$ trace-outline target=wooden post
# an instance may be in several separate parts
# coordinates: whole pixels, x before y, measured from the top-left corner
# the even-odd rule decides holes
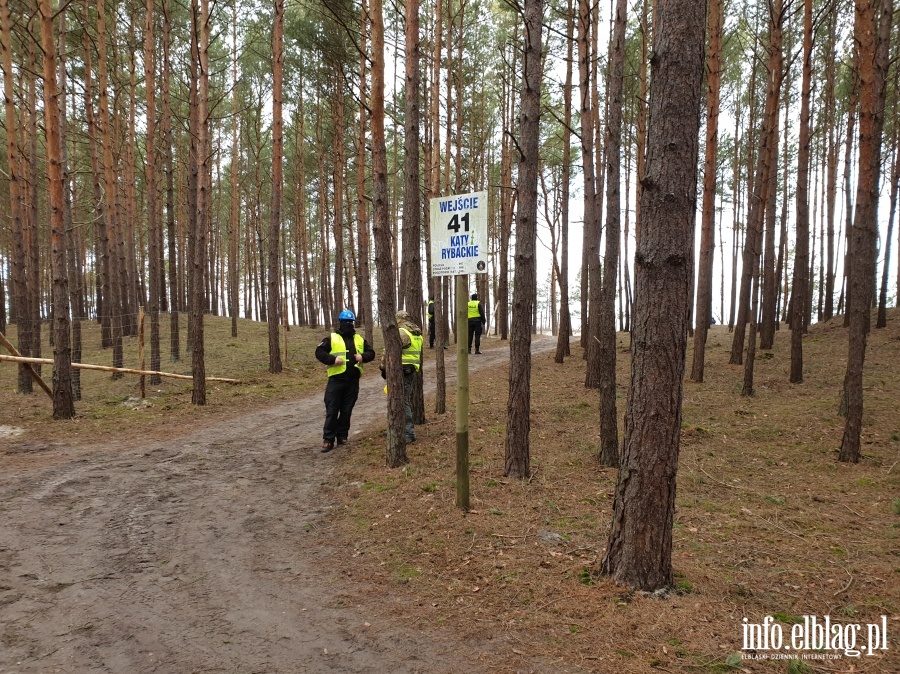
[[[457,409],[456,426],[457,448],[456,475],[456,506],[466,511],[470,509],[469,470],[469,421],[468,417],[469,399],[467,317],[468,275],[456,275],[457,366]]]
[[[138,337],[139,359],[139,368],[142,372],[145,367],[144,342],[144,321],[145,317],[144,308],[142,304],[139,308],[138,323]],[[146,397],[146,375],[141,374],[140,377],[140,396],[142,400]]]
[[[23,364],[31,376],[46,393],[53,399],[53,392],[43,380],[29,362],[24,362]],[[10,343],[2,332],[0,332],[0,342],[10,353],[13,357],[22,358],[20,352]],[[45,362],[53,363],[53,361],[49,359],[45,359]]]

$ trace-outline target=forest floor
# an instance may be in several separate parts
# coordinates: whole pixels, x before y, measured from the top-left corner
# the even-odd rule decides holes
[[[661,597],[629,592],[596,573],[608,533],[616,471],[598,466],[598,399],[583,387],[583,363],[576,339],[566,364],[553,363],[554,337],[534,337],[531,438],[532,478],[523,482],[502,477],[509,356],[506,342],[487,338],[484,355],[470,358],[470,513],[455,508],[455,367],[448,367],[447,414],[433,414],[433,366],[426,368],[426,424],[418,428],[407,468],[391,470],[384,467],[384,397],[376,368],[366,371],[349,447],[320,454],[324,374],[311,352],[325,331],[291,330],[285,374],[267,375],[266,326],[240,321],[240,339],[231,339],[228,319],[207,319],[207,374],[242,379],[242,385],[211,384],[207,407],[190,405],[190,382],[165,379],[141,403],[135,376],[111,382],[107,373],[83,372],[84,397],[75,420],[53,423],[45,394],[15,395],[15,366],[0,363],[0,672],[728,672],[899,672],[900,609],[900,314],[894,311],[886,329],[871,331],[866,361],[863,459],[854,466],[836,461],[844,420],[836,414],[848,343],[839,319],[813,327],[804,342],[805,384],[789,385],[789,332],[782,328],[771,351],[758,352],[754,397],[741,397],[742,368],[727,364],[731,337],[723,327],[713,328],[709,341],[705,384],[686,383],[674,542],[675,589]],[[828,616],[848,637],[859,624],[856,648],[871,646],[872,630],[887,628],[887,647],[853,657],[845,640],[817,650],[742,651],[746,624],[762,624],[769,615],[768,634],[785,634]],[[620,425],[630,376],[627,335],[619,335]],[[189,353],[176,365],[164,356],[162,370],[189,372]],[[137,366],[135,338],[126,339],[126,366]],[[110,354],[94,348],[81,360],[106,364]],[[94,324],[86,325],[85,344],[99,342]]]

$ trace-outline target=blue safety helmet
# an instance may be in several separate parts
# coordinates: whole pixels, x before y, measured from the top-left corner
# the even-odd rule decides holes
[[[338,317],[340,321],[355,321],[355,314],[351,311],[346,309],[339,313]]]

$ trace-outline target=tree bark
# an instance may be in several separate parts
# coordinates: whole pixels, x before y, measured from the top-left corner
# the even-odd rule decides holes
[[[232,24],[233,45],[232,56],[232,138],[230,174],[231,200],[229,219],[228,278],[228,295],[229,313],[231,320],[231,336],[235,339],[238,335],[239,294],[239,250],[238,245],[240,234],[240,197],[238,177],[240,144],[238,116],[238,58],[237,3],[233,5]],[[298,145],[298,155],[300,150]]]
[[[71,359],[75,361],[80,360],[82,351],[81,319],[86,315],[82,293],[82,286],[84,275],[82,260],[84,255],[79,250],[79,239],[73,225],[73,185],[69,168],[67,140],[68,135],[67,118],[67,90],[68,86],[66,66],[67,48],[66,39],[67,29],[66,12],[61,12],[59,16],[58,43],[57,49],[58,59],[57,71],[58,89],[58,102],[60,134],[60,158],[63,180],[63,226],[65,234],[66,260],[66,272],[69,294],[69,305],[72,316],[71,341]],[[80,371],[74,368],[71,373],[73,401],[81,401]]]
[[[592,293],[598,294],[600,287],[599,248],[600,240],[600,216],[597,211],[596,186],[594,171],[594,137],[593,122],[594,116],[591,110],[590,59],[591,5],[585,0],[578,0],[578,51],[582,162],[584,183],[584,211],[581,314],[582,338],[581,342],[586,354],[585,387],[596,389],[599,385],[599,373],[597,369],[597,353],[595,336],[599,327],[591,313],[598,306],[589,299]]]
[[[615,303],[621,229],[620,161],[622,130],[626,20],[626,0],[617,0],[615,8],[607,96],[608,109],[606,133],[606,246],[599,308],[597,357],[600,371],[599,387],[600,391],[600,448],[599,459],[602,466],[619,467],[618,425],[616,403],[616,338]]]
[[[572,111],[572,93],[574,26],[573,0],[568,0],[566,16],[566,39],[567,51],[564,96],[563,143],[562,172],[560,191],[561,251],[558,279],[560,290],[560,309],[558,338],[554,361],[559,364],[563,363],[566,356],[571,356],[570,341],[572,330],[571,315],[569,305],[568,264],[569,198],[571,182],[571,133]]]
[[[17,326],[17,338],[19,350],[23,355],[31,356],[31,337],[30,315],[27,309],[27,267],[25,254],[22,192],[23,188],[19,158],[19,151],[16,141],[18,128],[15,107],[12,62],[12,24],[9,4],[9,0],[0,0],[0,46],[3,64],[5,125],[9,174],[10,217],[13,248],[13,255],[11,261],[11,282],[16,305],[13,312]],[[25,365],[20,365],[18,371],[17,392],[21,394],[29,394],[33,392],[32,377]]]
[[[885,116],[886,84],[889,62],[888,56],[893,14],[893,0],[856,0],[854,35],[858,48],[858,80],[860,84],[859,109],[859,170],[857,182],[856,207],[853,218],[848,311],[850,328],[847,364],[844,387],[847,413],[839,458],[842,462],[859,462],[863,409],[863,369],[871,312],[874,274],[877,252],[877,219],[882,138]]]
[[[699,383],[704,382],[705,352],[708,330],[711,323],[713,266],[715,249],[715,210],[717,178],[719,110],[720,106],[723,11],[723,0],[710,0],[708,21],[707,90],[706,133],[700,251],[698,270],[693,359],[690,380]]]
[[[155,38],[153,29],[154,23],[154,0],[146,0],[145,40],[144,51],[145,85],[147,101],[146,124],[146,146],[147,160],[145,166],[145,176],[147,195],[147,223],[149,251],[149,267],[148,292],[150,321],[151,371],[158,371],[161,367],[159,316],[160,310],[161,272],[159,243],[161,239],[157,187],[156,118],[155,85]],[[152,375],[149,384],[156,385],[161,384],[161,378],[157,375]]]
[[[282,110],[283,52],[284,0],[276,0],[272,43],[273,55],[273,102],[272,153],[272,183],[270,225],[268,239],[268,286],[267,301],[269,372],[274,374],[282,371],[279,335],[281,320],[281,299],[279,269],[279,246],[281,235],[281,221],[283,178],[283,133]],[[336,191],[340,193],[340,188],[336,184]]]
[[[791,356],[790,383],[803,383],[803,357],[802,338],[806,322],[805,318],[808,293],[809,249],[809,197],[808,186],[810,162],[810,106],[812,67],[813,30],[812,21],[812,0],[804,0],[803,52],[800,119],[796,203],[797,212],[794,272],[792,289],[793,309],[791,320]]]
[[[825,266],[825,281],[823,319],[828,322],[834,315],[835,256],[835,232],[837,180],[837,149],[839,142],[836,137],[835,63],[836,57],[833,50],[827,49],[825,53],[824,115],[827,138],[827,162],[825,194],[826,202],[826,259],[822,260]],[[838,3],[833,3],[827,16],[828,26],[828,44],[836,44],[836,34]]]
[[[69,298],[68,281],[66,272],[67,258],[64,218],[64,187],[62,166],[60,158],[61,142],[57,84],[57,71],[54,20],[54,10],[49,0],[41,0],[39,8],[43,57],[43,72],[44,110],[49,189],[49,201],[51,237],[53,330],[54,367],[53,372],[53,419],[68,419],[75,416],[74,398],[72,389]]]
[[[396,468],[409,463],[406,453],[405,425],[400,336],[395,317],[395,276],[392,262],[387,181],[387,162],[384,125],[384,32],[382,0],[371,0],[370,5],[372,56],[372,74],[371,121],[372,137],[374,236],[378,294],[379,320],[382,327],[388,390],[388,424],[386,462],[389,468]]]
[[[748,318],[754,271],[759,263],[762,230],[772,182],[770,178],[773,170],[777,151],[778,122],[780,91],[782,79],[782,23],[783,19],[782,0],[775,0],[770,7],[767,77],[768,81],[763,124],[760,134],[760,145],[747,222],[746,241],[744,249],[738,312],[732,343],[730,364],[742,364],[744,343]]]
[[[175,362],[180,360],[179,312],[183,308],[178,280],[178,259],[176,247],[176,230],[172,126],[171,118],[170,73],[170,49],[171,33],[170,0],[162,0],[163,23],[162,46],[163,50],[161,91],[163,100],[163,107],[160,121],[163,150],[163,161],[166,180],[165,192],[168,269],[170,324],[170,361]]]
[[[367,0],[361,1],[360,67],[360,91],[359,122],[356,175],[357,181],[357,239],[359,251],[357,269],[357,285],[359,297],[358,305],[358,318],[362,317],[366,339],[370,344],[374,343],[374,318],[372,300],[372,284],[370,267],[371,245],[366,192],[366,141],[368,124],[367,115],[367,82],[368,74],[366,38],[367,23],[366,16],[368,11]]]
[[[191,354],[193,383],[192,404],[206,405],[205,345],[204,328],[206,255],[208,219],[210,215],[208,117],[209,39],[210,34],[209,19],[209,0],[199,0],[192,0],[192,10],[197,18],[195,25],[199,31],[196,54],[198,69],[196,104],[196,141],[197,183],[196,213],[194,220],[194,230],[191,234],[194,248],[190,266],[191,273],[190,330]]]
[[[892,144],[893,161],[892,161],[889,214],[887,231],[885,239],[885,249],[881,284],[879,294],[876,328],[886,328],[886,311],[893,230],[897,208],[898,196],[900,192],[900,125],[895,125]],[[893,110],[893,118],[896,120],[900,111],[897,98],[895,96]],[[900,284],[897,288],[898,298],[900,302]]]
[[[632,379],[626,418],[624,451],[617,481],[610,537],[601,569],[619,583],[649,591],[672,585],[672,531],[681,425],[681,407],[690,296],[697,182],[698,142],[704,58],[705,5],[687,0],[672,0],[659,6],[654,34],[647,161],[643,183],[641,236],[636,254],[634,326],[632,336]]]
[[[535,259],[537,203],[537,179],[539,167],[539,139],[542,62],[541,58],[543,5],[541,0],[524,0],[523,73],[519,146],[521,152],[518,170],[514,294],[510,341],[509,391],[507,409],[507,431],[505,445],[505,475],[509,477],[525,478],[530,476],[531,354],[531,337],[532,315],[535,302],[536,264]]]
[[[103,151],[104,199],[107,224],[106,253],[109,260],[109,303],[113,367],[123,367],[123,318],[122,313],[123,303],[124,275],[117,252],[119,236],[117,209],[118,182],[116,177],[117,167],[113,153],[114,132],[111,121],[110,111],[107,61],[105,3],[99,1],[97,5],[98,15],[97,19],[98,31],[97,39],[98,51],[98,75],[100,130],[99,135]],[[122,377],[121,373],[113,372],[112,379],[118,379]]]
[[[419,157],[420,97],[419,51],[420,47],[419,26],[419,0],[407,0],[405,8],[405,52],[404,177],[402,216],[403,262],[401,269],[401,292],[406,310],[417,325],[423,326],[423,311],[422,266],[420,249],[421,233],[421,202]],[[423,372],[420,368],[410,397],[414,424],[425,424],[423,384]]]

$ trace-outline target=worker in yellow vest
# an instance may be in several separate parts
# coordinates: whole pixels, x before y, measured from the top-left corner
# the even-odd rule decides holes
[[[324,398],[326,412],[323,434],[322,452],[329,452],[337,445],[342,445],[348,443],[351,416],[353,408],[358,398],[360,378],[363,370],[363,363],[373,362],[375,355],[374,350],[363,337],[355,332],[355,314],[349,310],[345,310],[340,313],[338,330],[325,337],[316,349],[315,355],[320,362],[327,366],[328,381]]]
[[[468,352],[472,354],[473,336],[475,345],[475,353],[481,355],[480,346],[482,333],[486,325],[486,319],[482,303],[479,301],[477,293],[473,293],[470,300],[467,304],[468,330]]]
[[[403,381],[405,412],[405,427],[406,443],[415,442],[416,436],[412,413],[411,400],[416,374],[421,368],[424,338],[420,327],[413,322],[408,312],[401,310],[396,313],[395,318],[400,332],[401,350],[401,364],[403,372]],[[380,363],[382,378],[386,378],[384,354]]]

